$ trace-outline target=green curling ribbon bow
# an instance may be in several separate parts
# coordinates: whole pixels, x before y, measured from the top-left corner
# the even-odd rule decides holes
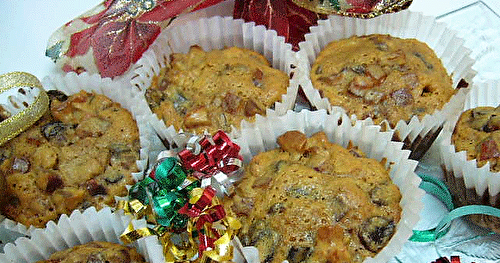
[[[185,215],[177,213],[188,201],[190,197],[189,192],[194,188],[200,186],[200,181],[189,180],[186,173],[178,160],[174,157],[170,157],[160,161],[160,163],[155,167],[154,174],[154,179],[149,176],[145,177],[142,181],[136,183],[129,191],[129,195],[130,199],[138,199],[142,204],[146,205],[150,204],[155,212],[155,218],[157,223],[165,227],[177,229],[185,228],[189,218]]]
[[[147,177],[133,185],[129,190],[129,199],[131,200],[135,199],[139,200],[142,204],[146,205],[149,204],[148,192],[153,193],[157,191],[156,183],[152,178],[148,177]]]
[[[457,218],[468,215],[477,214],[483,214],[493,216],[500,217],[500,209],[489,206],[481,205],[471,205],[454,208],[452,196],[448,189],[444,183],[432,177],[424,175],[418,175],[423,179],[419,187],[437,198],[444,203],[450,212],[441,220],[435,228],[427,230],[413,230],[413,236],[408,240],[416,242],[429,242],[434,241],[443,236],[448,232],[452,221]]]
[[[186,172],[184,170],[177,159],[174,157],[168,157],[162,161],[156,168],[155,175],[156,180],[162,189],[174,189],[179,186],[183,183],[187,176]]]

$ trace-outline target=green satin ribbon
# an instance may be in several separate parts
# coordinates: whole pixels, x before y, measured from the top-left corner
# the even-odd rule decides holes
[[[419,187],[429,193],[436,197],[445,204],[447,208],[450,212],[442,218],[436,227],[428,230],[413,230],[413,234],[409,240],[416,242],[431,242],[436,240],[445,235],[449,231],[452,221],[463,216],[477,214],[483,214],[498,217],[500,217],[500,209],[489,206],[481,205],[471,205],[454,208],[452,196],[448,189],[444,183],[432,177],[424,175],[418,175],[423,179]]]

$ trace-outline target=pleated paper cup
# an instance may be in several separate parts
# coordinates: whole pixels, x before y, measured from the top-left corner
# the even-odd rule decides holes
[[[331,142],[347,147],[350,142],[364,152],[366,156],[380,161],[386,159],[386,166],[389,170],[391,179],[398,187],[402,195],[400,205],[402,209],[401,218],[396,227],[395,233],[385,247],[373,258],[368,258],[363,262],[386,262],[399,253],[403,245],[412,234],[412,229],[418,221],[420,212],[423,207],[422,198],[425,192],[418,188],[421,180],[414,172],[418,163],[408,158],[411,151],[402,150],[403,143],[391,141],[394,131],[381,132],[381,127],[365,121],[359,121],[352,122],[346,114],[340,111],[335,111],[329,114],[326,110],[310,111],[304,110],[299,113],[290,111],[286,114],[281,116],[274,116],[260,117],[253,123],[245,123],[238,138],[233,141],[241,147],[241,153],[246,164],[258,153],[278,148],[276,139],[286,131],[297,130],[303,133],[308,137],[317,132],[324,131]]]
[[[0,262],[28,263],[48,259],[53,252],[61,251],[79,245],[85,244],[92,241],[105,241],[119,244],[123,244],[120,238],[130,224],[137,228],[147,227],[145,220],[134,220],[129,216],[123,214],[123,210],[114,212],[108,207],[97,211],[93,208],[88,208],[83,212],[75,211],[70,215],[63,215],[57,223],[51,222],[47,224],[46,228],[32,230],[30,238],[22,237],[17,239],[12,243],[6,244],[4,248],[4,252],[0,254]],[[140,254],[143,255],[147,262],[164,262],[163,257],[154,250],[148,248],[154,237],[145,237],[128,246],[134,246]]]
[[[103,79],[97,75],[89,75],[85,73],[78,75],[74,73],[69,73],[63,76],[51,77],[47,77],[41,82],[45,90],[58,90],[63,92],[67,95],[71,95],[83,90],[105,95],[113,101],[120,103],[122,107],[128,110],[136,121],[139,131],[140,147],[139,158],[136,162],[138,171],[132,174],[135,181],[142,179],[144,173],[147,169],[150,154],[155,152],[155,150],[161,143],[147,122],[147,118],[144,117],[144,111],[147,106],[145,102],[142,102],[140,98],[133,97],[131,93],[123,92],[120,84],[109,79]],[[31,236],[32,231],[37,228],[32,226],[28,227],[2,216],[0,223],[0,240],[3,244],[11,242],[20,236]]]
[[[240,19],[229,17],[214,16],[216,17],[195,19],[182,24],[178,23],[168,28],[161,33],[156,40],[131,69],[134,73],[130,82],[136,92],[144,97],[145,92],[151,85],[154,76],[159,75],[161,69],[170,63],[170,55],[174,53],[187,53],[192,45],[197,45],[206,51],[236,46],[253,50],[265,56],[273,68],[286,72],[289,76],[292,75],[297,63],[295,54],[292,50],[291,45],[286,43],[283,37],[277,36],[276,31],[268,30],[263,26],[256,26],[254,22],[246,23]],[[171,144],[181,146],[185,144],[185,137],[178,135],[179,131],[175,129],[172,125],[166,124],[151,112],[149,122],[160,136]],[[277,102],[273,110],[267,109],[266,114],[283,115],[288,110],[293,108],[298,89],[298,85],[295,81],[291,80],[286,94],[282,94],[281,101]]]
[[[406,10],[397,13],[389,14],[371,19],[363,20],[347,17],[331,16],[326,20],[319,21],[317,26],[310,28],[312,32],[305,36],[305,41],[300,44],[299,58],[300,62],[298,73],[301,80],[300,84],[311,103],[316,109],[324,109],[330,112],[337,106],[331,104],[327,98],[322,98],[318,90],[314,88],[309,77],[312,65],[320,51],[329,43],[336,40],[357,36],[373,34],[388,34],[394,37],[405,38],[413,38],[425,43],[432,49],[441,60],[448,73],[452,79],[454,88],[459,88],[465,81],[470,85],[476,73],[471,67],[475,61],[468,56],[472,52],[463,46],[464,41],[456,36],[456,32],[448,29],[444,23],[439,23],[432,17]],[[421,119],[415,116],[407,123],[405,119],[393,124],[396,135],[395,140],[404,142],[404,148],[413,151],[410,158],[418,160],[424,155],[441,131],[444,123],[448,118],[459,113],[463,106],[464,101],[469,89],[461,88],[442,109],[437,109],[431,114],[426,115]],[[390,125],[383,125],[390,129]]]
[[[496,172],[490,171],[490,166],[489,162],[479,168],[476,160],[467,160],[467,154],[465,151],[457,152],[451,140],[452,133],[459,116],[459,115],[452,119],[447,127],[443,132],[443,139],[439,145],[439,150],[443,165],[445,181],[454,196],[456,202],[459,206],[476,204],[492,206],[500,209],[500,172]],[[465,103],[464,111],[481,106],[487,106],[496,107],[500,105],[500,80],[490,80],[490,81],[478,83],[471,91]],[[475,215],[469,217],[477,224],[491,229],[500,234],[500,219],[496,217],[483,215]]]

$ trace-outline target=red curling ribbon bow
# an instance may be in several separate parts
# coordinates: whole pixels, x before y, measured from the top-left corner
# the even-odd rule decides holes
[[[213,175],[219,171],[228,174],[240,168],[241,167],[234,162],[235,159],[240,161],[244,158],[239,154],[240,147],[232,142],[228,136],[222,131],[218,131],[212,138],[206,137],[199,141],[199,145],[201,146],[201,152],[198,154],[194,153],[188,149],[182,150],[178,155],[182,162],[184,167],[209,175]]]

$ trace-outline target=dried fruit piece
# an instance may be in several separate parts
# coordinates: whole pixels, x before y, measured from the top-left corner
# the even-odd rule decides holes
[[[397,106],[402,106],[409,105],[413,100],[413,96],[411,93],[411,91],[406,88],[402,88],[391,93],[391,96]]]
[[[348,213],[351,208],[348,204],[345,199],[345,196],[339,195],[338,195],[334,197],[329,201],[330,205],[334,218],[335,221],[338,222]]]
[[[28,172],[30,168],[30,162],[24,158],[18,158],[16,157],[13,162],[12,165],[12,170],[22,173],[24,173],[23,174]]]
[[[485,132],[492,132],[500,129],[500,115],[494,115],[493,113],[489,119],[483,129]]]
[[[304,262],[312,255],[313,249],[312,247],[306,247],[292,246],[289,250],[287,257],[287,260],[291,263],[297,263]]]
[[[252,99],[248,99],[245,103],[244,113],[246,117],[251,117],[257,114],[261,114],[262,115],[264,114],[264,110],[261,109]]]
[[[289,131],[278,137],[277,142],[280,147],[285,151],[290,152],[304,152],[306,147],[307,139],[306,135],[298,131]]]
[[[261,262],[270,262],[273,260],[275,252],[275,247],[279,244],[280,235],[275,231],[269,228],[263,220],[258,220],[250,226],[247,237],[242,239],[250,242],[244,245],[251,245],[256,247],[259,251]]]
[[[392,236],[395,230],[395,225],[393,221],[385,217],[379,216],[374,216],[365,221],[360,227],[358,235],[363,245],[369,250],[375,253],[382,249]]]
[[[470,115],[471,113],[470,126],[474,129],[479,131],[483,131],[486,125],[490,118],[491,112],[492,111],[488,109],[483,107],[479,107],[479,108],[472,109]]]
[[[263,79],[263,72],[259,69],[257,68],[254,72],[252,77],[252,81],[255,86],[259,88],[261,88],[263,85],[262,81]]]
[[[59,121],[54,121],[56,122],[52,122],[45,124],[47,125],[42,126],[41,131],[43,135],[47,140],[54,139],[54,138],[60,141],[62,141],[66,140],[65,138],[65,134],[64,134],[67,128],[67,126],[63,123]]]
[[[91,196],[100,195],[106,195],[107,193],[106,188],[93,179],[92,179],[87,182],[87,187],[86,185],[87,190]]]
[[[225,112],[232,114],[236,114],[238,110],[238,108],[242,99],[238,96],[230,92],[227,92],[222,102],[222,107]]]
[[[211,121],[208,113],[205,107],[201,107],[186,114],[185,118],[184,119],[184,125],[188,128],[194,128],[198,126],[207,126],[211,124]]]
[[[124,174],[117,171],[116,172],[107,174],[104,179],[107,183],[112,184],[114,184],[120,181],[124,178]]]
[[[488,138],[483,141],[483,142],[479,144],[478,155],[478,160],[481,161],[500,157],[500,153],[496,142],[492,138]]]
[[[57,189],[62,187],[63,186],[63,182],[60,176],[53,174],[54,175],[49,175],[45,191],[48,193],[52,193],[53,192]]]
[[[240,198],[241,197],[236,198],[235,196],[235,201],[231,207],[232,211],[236,213],[238,215],[249,215],[253,209],[254,205],[254,199],[252,198],[248,198],[244,197]]]
[[[286,210],[286,208],[283,203],[279,202],[274,204],[269,208],[267,213],[270,215],[274,215],[282,213]]]

